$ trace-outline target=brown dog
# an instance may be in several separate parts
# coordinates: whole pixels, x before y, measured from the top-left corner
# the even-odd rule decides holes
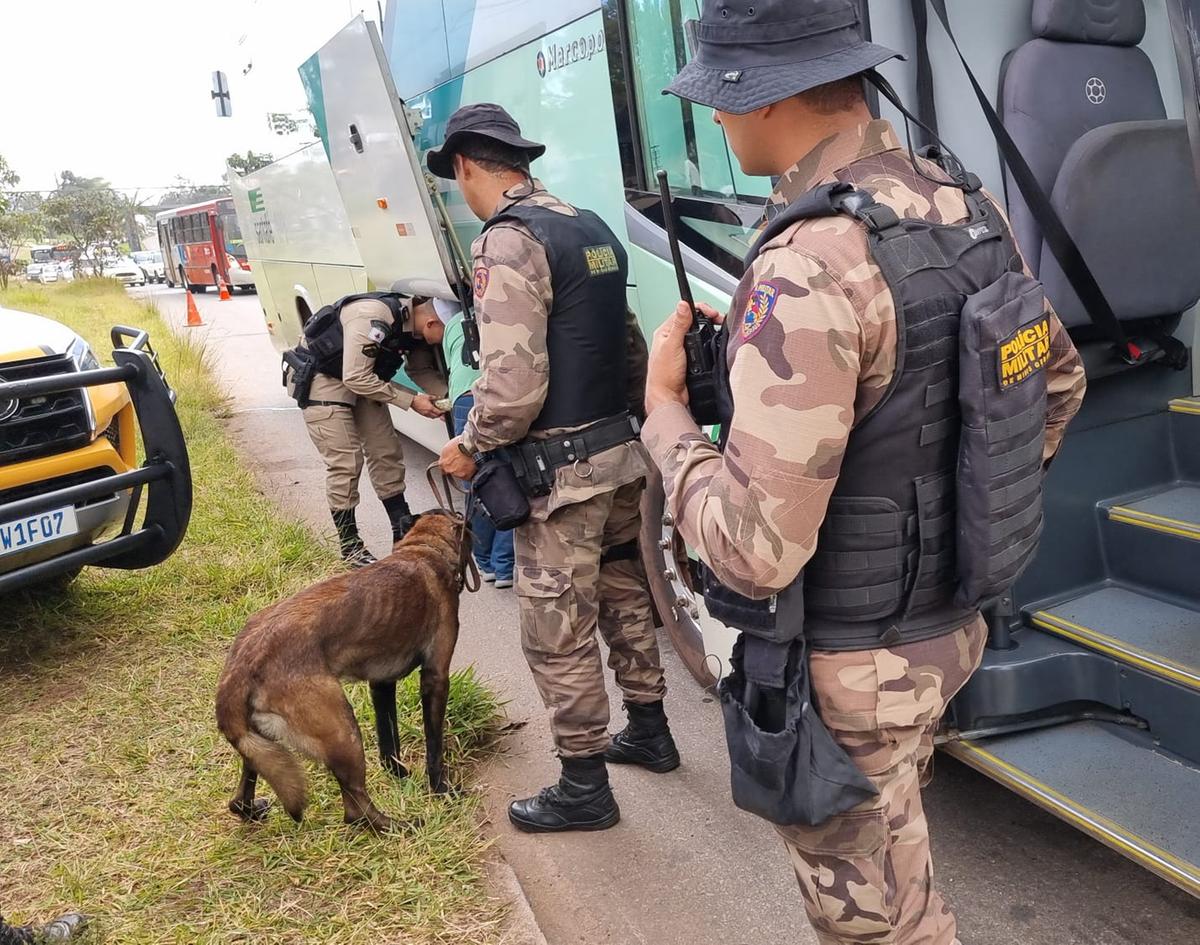
[[[305,776],[293,749],[328,765],[341,787],[346,822],[384,830],[390,822],[373,804],[366,791],[364,754],[360,729],[341,686],[342,678],[371,682],[383,766],[400,778],[408,773],[397,757],[395,682],[419,667],[429,782],[435,792],[446,791],[442,752],[450,663],[458,635],[460,579],[469,552],[461,517],[443,512],[424,513],[389,556],[366,568],[332,577],[252,616],[232,645],[217,691],[217,718],[220,731],[244,759],[240,785],[228,808],[244,820],[262,819],[270,802],[254,799],[258,773],[262,773],[291,817],[300,822],[307,802]]]

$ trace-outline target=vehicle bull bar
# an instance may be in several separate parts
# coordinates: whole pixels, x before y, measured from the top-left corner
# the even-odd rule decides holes
[[[114,366],[0,384],[0,402],[123,382],[131,395],[146,458],[143,467],[0,505],[0,522],[38,514],[64,505],[103,498],[127,489],[133,490],[121,531],[116,537],[0,574],[0,595],[94,563],[118,569],[141,569],[164,561],[181,543],[189,522],[193,498],[189,460],[185,440],[174,406],[177,395],[169,386],[146,331],[117,325],[111,332]],[[140,528],[135,528],[143,494],[146,498],[144,519]]]

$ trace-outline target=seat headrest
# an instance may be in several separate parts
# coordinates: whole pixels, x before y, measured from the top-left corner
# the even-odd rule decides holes
[[[1033,30],[1036,36],[1050,40],[1120,46],[1133,46],[1138,44],[1145,35],[1146,17],[1143,0],[1035,0],[1032,14]]]

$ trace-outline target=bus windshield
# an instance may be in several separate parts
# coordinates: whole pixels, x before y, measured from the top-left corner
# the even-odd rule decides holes
[[[227,204],[223,202],[219,206],[218,211],[221,227],[224,237],[226,252],[238,259],[247,260],[247,252],[238,220],[232,203]]]

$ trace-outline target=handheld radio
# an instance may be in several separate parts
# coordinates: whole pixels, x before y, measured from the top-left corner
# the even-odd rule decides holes
[[[657,173],[665,230],[678,283],[681,299],[691,308],[693,319],[692,327],[685,336],[684,347],[687,364],[686,382],[690,411],[697,423],[703,426],[719,422],[716,406],[715,363],[714,346],[717,330],[709,319],[700,314],[696,308],[684,266],[676,228],[667,172],[660,169]]]

